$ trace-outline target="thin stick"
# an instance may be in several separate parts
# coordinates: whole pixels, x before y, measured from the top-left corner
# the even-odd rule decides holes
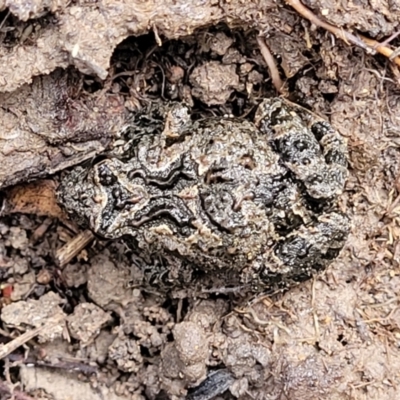
[[[384,40],[385,41],[381,43],[381,45],[385,45],[384,46],[388,44],[392,41],[398,36],[400,35],[400,31],[393,33],[390,37]]]
[[[276,65],[275,60],[264,40],[261,36],[257,36],[257,42],[260,48],[260,51],[266,63],[269,70],[272,82],[275,88],[279,93],[283,94],[283,81],[281,80],[279,72]]]
[[[48,361],[45,359],[41,360],[33,356],[26,357],[25,356],[17,353],[13,353],[8,356],[8,358],[11,362],[19,364],[27,364],[40,367],[59,369],[73,371],[77,371],[83,373],[87,375],[92,375],[98,372],[98,367],[96,366],[86,364],[78,360],[65,358],[61,356],[57,356],[57,358],[52,360],[51,356]]]
[[[3,27],[3,26],[10,14],[10,10],[9,9],[6,15],[0,24],[0,31]]]
[[[328,23],[322,20],[300,2],[300,0],[286,0],[286,3],[292,7],[302,16],[307,19],[313,24],[319,27],[322,27],[347,43],[351,43],[360,47],[367,51],[369,53],[374,53],[375,50],[389,59],[394,51],[377,41],[365,37],[359,34],[356,36],[342,29]],[[400,58],[395,56],[392,60],[396,65],[400,66]]]
[[[26,332],[9,342],[5,344],[0,344],[0,359],[2,359],[30,340],[38,335],[42,330],[47,329],[55,324],[54,322],[46,324]]]
[[[52,218],[47,217],[41,224],[39,227],[37,227],[33,233],[32,237],[32,241],[35,243],[44,236],[44,235],[53,222]]]
[[[154,23],[153,26],[152,26],[156,42],[159,47],[162,47],[162,41],[158,33],[157,27]]]
[[[388,47],[382,45],[382,44],[375,40],[364,37],[362,37],[363,41],[369,45],[369,46],[377,48],[376,49],[376,51],[388,58],[392,61],[397,65],[400,66],[400,57],[395,56],[394,58],[390,58],[397,53],[393,50]]]
[[[14,397],[10,397],[13,398],[16,400],[35,400],[35,399],[27,394],[17,390],[14,390],[8,387],[7,383],[3,382],[5,381],[0,380],[0,392],[12,394],[10,395]]]
[[[95,237],[93,233],[89,230],[85,230],[76,236],[56,252],[55,257],[57,263],[61,268],[69,262],[85,248]]]

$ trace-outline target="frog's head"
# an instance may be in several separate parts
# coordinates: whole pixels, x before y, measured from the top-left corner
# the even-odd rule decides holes
[[[58,190],[58,197],[61,203],[66,209],[80,224],[87,226],[96,233],[107,238],[114,238],[124,235],[130,222],[147,204],[150,197],[145,185],[135,184],[129,180],[123,168],[123,164],[116,160],[105,159],[86,171],[79,167],[68,174],[64,179]]]
[[[63,176],[61,183],[57,190],[57,196],[59,201],[71,217],[84,227],[94,228],[93,223],[94,216],[100,213],[101,207],[100,197],[94,184],[93,186],[92,171],[81,167],[77,167]]]

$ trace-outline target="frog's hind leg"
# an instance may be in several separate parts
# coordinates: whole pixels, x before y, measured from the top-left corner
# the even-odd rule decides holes
[[[284,99],[266,99],[260,104],[255,117],[255,124],[261,133],[265,134],[275,151],[280,155],[280,159],[291,172],[296,180],[303,185],[309,196],[314,199],[331,199],[342,193],[347,175],[347,146],[345,141],[326,121],[320,120],[311,125],[311,120],[315,119],[311,112],[304,109],[297,110],[295,106],[287,103]]]
[[[348,218],[344,215],[338,212],[334,212],[321,215],[316,222],[307,225],[303,225],[296,230],[292,232],[281,241],[275,249],[274,254],[275,261],[282,265],[281,269],[284,274],[295,280],[299,277],[308,277],[312,276],[313,272],[325,269],[329,263],[333,261],[338,255],[345,243],[350,229],[350,223]]]

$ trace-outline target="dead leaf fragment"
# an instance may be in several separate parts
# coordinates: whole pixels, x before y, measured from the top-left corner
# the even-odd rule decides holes
[[[3,215],[16,213],[33,214],[40,216],[46,216],[59,219],[63,221],[69,220],[67,216],[57,203],[55,192],[58,184],[52,180],[38,180],[32,183],[17,185],[6,190],[1,212]]]

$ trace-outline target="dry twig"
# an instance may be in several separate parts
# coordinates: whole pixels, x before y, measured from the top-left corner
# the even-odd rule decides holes
[[[0,344],[0,359],[2,359],[30,340],[35,337],[43,330],[47,329],[55,323],[53,322],[41,326],[26,332],[9,342],[5,344]]]
[[[19,364],[29,364],[30,366],[59,369],[78,372],[84,374],[88,376],[98,373],[98,366],[86,364],[78,359],[71,358],[67,358],[59,355],[55,358],[49,357],[49,359],[40,359],[36,356],[29,356],[27,357],[21,354],[13,353],[8,356],[8,358],[11,362]]]
[[[279,72],[276,65],[275,60],[264,40],[261,36],[257,36],[257,42],[259,46],[262,55],[266,63],[269,70],[272,82],[275,88],[279,93],[284,94],[283,85],[283,81],[281,80]]]
[[[313,24],[319,27],[322,27],[347,43],[351,43],[360,47],[367,51],[369,53],[373,53],[376,51],[393,61],[396,65],[400,66],[400,57],[392,57],[394,51],[385,45],[375,40],[367,38],[359,34],[357,36],[322,20],[300,2],[300,0],[286,0],[286,3],[292,7],[302,16],[307,19]]]
[[[58,265],[62,268],[85,248],[95,237],[93,233],[89,230],[85,230],[76,236],[56,252],[55,259]]]
[[[2,393],[6,393],[11,395],[15,400],[35,400],[34,398],[23,392],[16,390],[14,390],[8,386],[6,382],[0,380],[0,394]],[[4,398],[2,397],[0,397],[0,398]]]
[[[7,13],[1,22],[0,25],[0,30],[2,29],[6,21],[10,14],[10,10],[9,9]]]
[[[37,227],[33,233],[32,238],[33,243],[35,243],[39,240],[44,236],[48,229],[51,225],[53,221],[52,219],[48,217]]]

